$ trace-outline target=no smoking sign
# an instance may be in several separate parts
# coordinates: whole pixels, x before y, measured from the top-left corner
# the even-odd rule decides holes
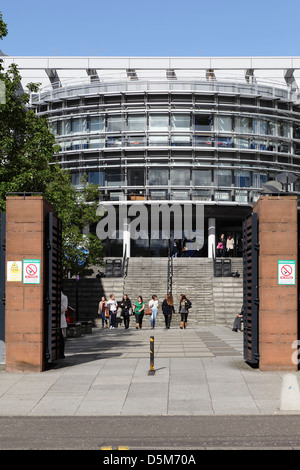
[[[295,285],[296,279],[296,274],[295,276],[296,270],[296,264],[295,260],[278,260],[278,284],[281,285]]]
[[[23,283],[26,284],[39,284],[40,282],[40,260],[23,260]]]

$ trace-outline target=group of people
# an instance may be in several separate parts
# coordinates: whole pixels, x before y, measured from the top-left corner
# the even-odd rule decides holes
[[[221,233],[221,236],[217,245],[217,256],[221,257],[225,257],[227,254],[229,257],[233,257],[234,253],[234,239],[230,234],[225,240],[225,235]]]
[[[116,301],[114,294],[111,294],[109,300],[106,300],[105,296],[102,296],[100,303],[99,301],[98,314],[102,320],[102,328],[107,328],[114,329],[117,325],[117,312],[120,307],[120,315],[123,317],[125,329],[129,329],[130,317],[134,315],[136,329],[141,329],[142,327],[144,315],[150,315],[151,328],[154,329],[156,324],[156,318],[158,313],[159,303],[157,295],[152,295],[147,308],[142,296],[139,296],[138,298],[133,304],[127,294],[123,294],[123,299],[119,302]],[[171,294],[167,294],[161,305],[162,310],[165,320],[165,325],[166,329],[169,329],[171,324],[172,316],[175,312],[174,301]],[[181,316],[180,328],[184,330],[187,326],[187,321],[189,310],[193,304],[187,299],[186,295],[181,293],[178,312]]]

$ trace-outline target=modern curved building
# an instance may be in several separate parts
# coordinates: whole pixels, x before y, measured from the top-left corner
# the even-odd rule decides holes
[[[300,74],[300,58],[79,58],[18,58],[4,57],[5,66],[14,61],[18,64],[24,81],[42,82],[43,86],[38,94],[32,95],[32,104],[39,115],[47,115],[60,147],[58,156],[61,166],[71,172],[73,184],[80,190],[82,176],[86,174],[89,181],[99,185],[104,205],[129,206],[141,204],[149,209],[155,204],[202,206],[204,211],[204,246],[194,254],[198,256],[212,256],[220,233],[231,234],[235,237],[235,255],[241,255],[242,221],[264,190],[263,184],[293,174],[285,189],[300,196],[300,105],[297,79]],[[170,247],[169,240],[153,239],[150,233],[147,239],[132,240],[127,248],[131,256],[166,256]],[[111,240],[107,247],[115,255],[122,255],[122,240]]]

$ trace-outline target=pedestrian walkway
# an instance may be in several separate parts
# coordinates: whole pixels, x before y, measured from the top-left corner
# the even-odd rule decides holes
[[[298,397],[298,373],[268,372],[252,368],[243,360],[243,334],[234,332],[229,327],[221,326],[190,328],[181,331],[178,327],[151,329],[147,327],[141,330],[118,328],[114,330],[94,328],[92,333],[76,338],[68,339],[66,343],[65,359],[58,360],[49,370],[42,373],[10,373],[0,370],[0,416],[112,416],[213,415],[260,415],[290,413],[300,413],[300,401]],[[154,336],[154,375],[150,375],[150,336]]]

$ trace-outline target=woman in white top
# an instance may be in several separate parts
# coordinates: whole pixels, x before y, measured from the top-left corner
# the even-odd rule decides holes
[[[117,311],[118,305],[113,294],[110,295],[110,299],[106,304],[109,309],[110,317],[110,329],[114,329],[116,325],[116,321]]]
[[[156,295],[153,295],[151,300],[149,302],[149,306],[152,310],[151,319],[151,328],[154,329],[155,327],[156,318],[158,310],[158,300]]]

